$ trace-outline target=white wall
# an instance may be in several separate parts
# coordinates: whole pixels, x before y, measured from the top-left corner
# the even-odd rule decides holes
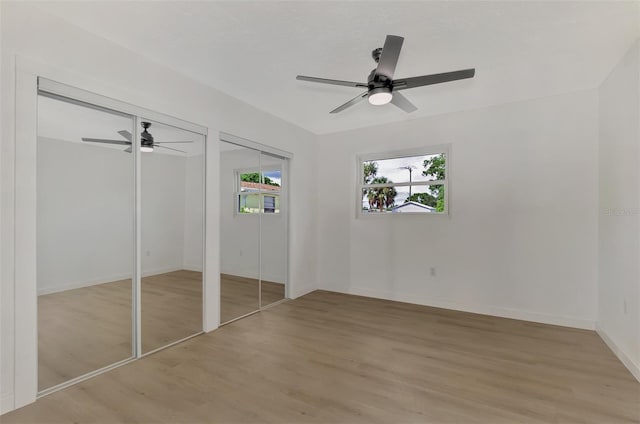
[[[254,150],[248,149],[240,149],[238,150],[224,151],[220,152],[220,202],[221,226],[220,241],[221,245],[220,268],[222,273],[252,278],[258,278],[260,269],[259,260],[259,234],[260,228],[259,215],[250,215],[234,216],[235,203],[234,195],[235,185],[234,171],[240,169],[253,169],[259,167],[260,153]]]
[[[132,157],[119,150],[94,145],[39,138],[38,147],[37,251],[38,275],[38,293],[43,294],[130,278],[133,271],[133,207],[134,178]],[[202,269],[202,157],[186,157],[156,153],[142,155],[142,275],[147,276],[182,269]]]
[[[598,300],[598,331],[625,364],[640,381],[640,139],[640,46],[636,42],[599,88],[599,193],[598,224],[599,239]]]
[[[0,394],[3,412],[25,401],[13,398],[14,378],[14,348],[20,350],[23,346],[14,346],[14,313],[22,305],[14,305],[14,217],[24,211],[14,211],[15,199],[14,181],[15,169],[34,165],[25,163],[15,163],[15,94],[16,64],[26,60],[39,69],[38,73],[51,79],[207,126],[209,130],[207,157],[207,186],[206,273],[205,292],[207,307],[205,330],[211,330],[218,326],[219,282],[219,193],[217,177],[219,170],[218,132],[223,131],[294,153],[291,165],[292,182],[290,192],[292,203],[290,225],[290,296],[296,297],[315,288],[315,263],[306,259],[316,257],[315,234],[316,207],[315,188],[316,182],[314,136],[310,133],[215,90],[187,78],[174,71],[110,42],[39,11],[35,4],[23,2],[2,2],[1,31],[2,148],[1,153],[2,190],[0,224],[2,233],[1,260],[2,316]],[[18,332],[33,331],[27,328],[17,328]],[[29,378],[19,374],[20,379]]]
[[[186,158],[174,155],[164,154],[142,154],[141,159],[141,218],[142,230],[141,235],[142,267],[142,275],[152,275],[182,269],[184,264],[185,236],[186,174]]]
[[[43,138],[38,138],[37,250],[38,293],[43,294],[131,277],[133,264],[133,193],[134,187],[133,162],[130,156],[118,150],[91,145]]]
[[[184,212],[184,241],[183,268],[195,271],[202,271],[203,267],[203,252],[202,248],[204,239],[203,216],[204,212],[203,205],[204,198],[203,193],[204,159],[203,155],[186,157],[185,199]]]
[[[257,279],[260,277],[264,280],[274,282],[286,282],[286,265],[285,222],[286,204],[281,206],[282,210],[281,214],[238,214],[234,213],[237,203],[235,196],[235,176],[237,170],[257,169],[260,165],[260,154],[256,151],[248,149],[242,149],[221,152],[221,167],[220,171],[221,191],[221,273]],[[283,186],[288,184],[288,180],[283,180]],[[263,155],[263,164],[266,159]]]
[[[558,96],[323,136],[319,137],[318,169],[319,247],[318,281],[324,289],[577,327],[593,328],[596,319],[597,229],[597,91],[592,90]],[[450,216],[396,214],[355,218],[356,155],[399,150],[450,142]],[[435,268],[435,276],[430,275],[430,266]]]

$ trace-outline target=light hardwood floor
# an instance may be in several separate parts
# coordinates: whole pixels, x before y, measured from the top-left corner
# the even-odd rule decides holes
[[[146,277],[142,279],[141,315],[142,319],[142,352],[146,353],[196,333],[202,331],[202,312],[203,302],[202,291],[203,285],[201,272],[182,270],[164,274]]]
[[[132,356],[131,299],[131,281],[125,280],[38,296],[38,385],[40,391]]]
[[[119,281],[38,296],[38,387],[42,390],[128,358],[132,356],[132,297],[131,280]],[[144,353],[202,331],[202,276],[200,272],[181,270],[142,278],[141,293],[142,319],[142,349]]]
[[[640,423],[640,386],[594,332],[318,291],[238,321],[44,398],[36,403],[2,417],[2,424],[42,422],[234,423],[251,422],[297,423],[595,423]]]
[[[263,307],[281,300],[285,298],[285,284],[266,281],[262,281],[261,287],[258,280],[226,274],[221,274],[221,309],[220,322],[223,323],[255,311],[260,309],[259,305],[260,303],[259,291],[262,290],[261,304]]]
[[[132,353],[131,280],[123,280],[66,291],[38,296],[38,389],[43,390],[71,379],[131,357]],[[202,331],[202,272],[181,270],[142,278],[142,353],[148,352]]]
[[[132,357],[132,299],[131,280],[119,281],[39,296],[38,300],[39,390],[43,390],[90,372]],[[193,271],[181,270],[142,278],[142,352],[146,353],[202,331],[202,273]],[[258,280],[221,274],[221,318],[224,322],[258,309]],[[262,281],[262,305],[267,305],[284,298],[284,285]]]

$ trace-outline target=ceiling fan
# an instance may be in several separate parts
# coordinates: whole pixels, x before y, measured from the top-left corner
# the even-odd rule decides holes
[[[404,38],[399,36],[387,35],[383,48],[378,48],[372,51],[372,57],[378,65],[369,75],[366,83],[337,80],[299,75],[295,79],[326,84],[339,85],[360,88],[366,88],[366,91],[333,110],[329,113],[338,113],[358,103],[366,98],[373,105],[383,105],[390,102],[409,114],[418,109],[405,96],[397,91],[401,90],[475,77],[475,68],[436,74],[426,75],[393,80],[394,73],[400,53]]]
[[[140,122],[143,129],[140,135],[141,136],[140,143],[141,141],[140,150],[142,152],[153,152],[155,147],[186,153],[185,151],[161,145],[163,144],[188,143],[193,143],[193,141],[178,141],[158,142],[154,141],[152,134],[148,132],[148,128],[152,125],[150,122]],[[130,146],[123,151],[130,153],[132,152],[132,134],[126,130],[117,131],[125,140],[102,139],[96,138],[82,138],[82,141],[89,142],[104,143],[108,144],[125,145]]]

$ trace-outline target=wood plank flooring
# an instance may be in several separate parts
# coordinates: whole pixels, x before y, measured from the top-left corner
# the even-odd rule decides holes
[[[260,289],[259,280],[255,279],[226,274],[221,274],[221,309],[220,322],[223,323],[255,311],[261,308],[259,306],[260,300],[259,293]],[[261,303],[263,307],[275,302],[279,301],[285,298],[285,285],[281,283],[262,281],[261,289],[262,293]]]
[[[132,356],[132,322],[131,301],[132,297],[131,280],[118,281],[38,296],[38,389],[43,390],[77,377],[128,358]]]
[[[132,357],[132,298],[131,279],[113,282],[39,296],[38,300],[39,390],[43,390],[98,369]],[[142,278],[142,352],[146,353],[202,331],[202,273],[193,271],[181,270]],[[221,316],[224,322],[258,309],[258,280],[223,274],[221,278]],[[266,305],[285,298],[284,285],[262,281],[262,304]]]
[[[203,304],[202,289],[203,285],[201,272],[182,270],[173,272],[142,278],[141,312],[142,320],[142,352],[146,353],[196,333],[202,331],[202,312]]]
[[[640,423],[640,386],[594,332],[318,291],[232,323],[47,397],[2,417],[2,424],[43,422],[50,423],[265,423]]]
[[[131,279],[38,296],[38,388],[43,390],[98,369],[132,357],[132,298]],[[202,331],[202,273],[193,271],[181,270],[142,278],[141,292],[142,320],[142,345],[143,353],[150,351]]]

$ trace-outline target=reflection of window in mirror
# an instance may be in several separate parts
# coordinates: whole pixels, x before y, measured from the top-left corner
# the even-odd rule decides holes
[[[276,211],[276,197],[274,196],[269,196],[265,195],[264,198],[264,213],[275,213]]]
[[[280,167],[273,167],[269,168],[263,168],[261,173],[258,168],[253,169],[235,170],[236,189],[235,196],[237,200],[236,214],[256,214],[260,213],[277,214],[281,212],[282,171]]]

